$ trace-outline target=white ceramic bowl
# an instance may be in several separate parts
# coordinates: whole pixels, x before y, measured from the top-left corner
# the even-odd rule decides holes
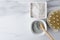
[[[39,31],[37,27],[38,26],[34,27],[36,26],[33,26],[32,27],[32,33],[37,36],[42,36],[46,33],[42,31],[40,34],[41,29],[40,31]],[[46,31],[47,31],[47,26],[45,21],[44,20],[35,20],[33,23],[32,21],[32,26],[33,25],[34,22],[37,21],[42,22]],[[39,32],[37,32],[38,30]],[[36,32],[35,33],[35,31],[36,31]]]

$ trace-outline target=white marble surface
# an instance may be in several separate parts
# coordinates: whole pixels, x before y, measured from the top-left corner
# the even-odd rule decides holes
[[[29,4],[27,3],[18,3],[18,4],[14,2],[9,3],[11,2],[4,2],[4,0],[0,0],[0,40],[49,40],[46,36],[46,35],[39,37],[41,36],[36,36],[32,34],[34,33],[31,33],[31,28],[30,30],[31,26],[31,22],[35,20],[36,19],[31,19],[29,16]],[[54,32],[49,28],[48,27],[48,32],[56,39],[54,40],[59,40],[60,38],[60,31],[58,32]],[[14,7],[12,10],[11,7]],[[26,1],[24,0],[23,0],[21,1]],[[27,1],[29,0],[25,0]],[[2,7],[4,8],[1,8]]]

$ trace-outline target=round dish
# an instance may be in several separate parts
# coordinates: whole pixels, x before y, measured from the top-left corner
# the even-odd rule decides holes
[[[36,21],[32,22],[32,32],[37,36],[42,36],[46,33],[42,31],[39,29],[39,27],[40,23],[43,23],[45,30],[47,30],[47,26],[45,21],[41,20],[34,20]]]

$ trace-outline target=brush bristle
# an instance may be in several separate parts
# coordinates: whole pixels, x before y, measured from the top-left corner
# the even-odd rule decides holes
[[[60,10],[58,10],[50,12],[47,19],[48,25],[52,28],[56,29],[60,29]]]

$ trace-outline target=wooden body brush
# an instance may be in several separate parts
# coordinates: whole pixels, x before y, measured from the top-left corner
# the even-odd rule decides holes
[[[54,30],[59,30],[60,28],[60,10],[53,10],[55,11],[51,11],[48,16],[47,21],[48,25]]]

